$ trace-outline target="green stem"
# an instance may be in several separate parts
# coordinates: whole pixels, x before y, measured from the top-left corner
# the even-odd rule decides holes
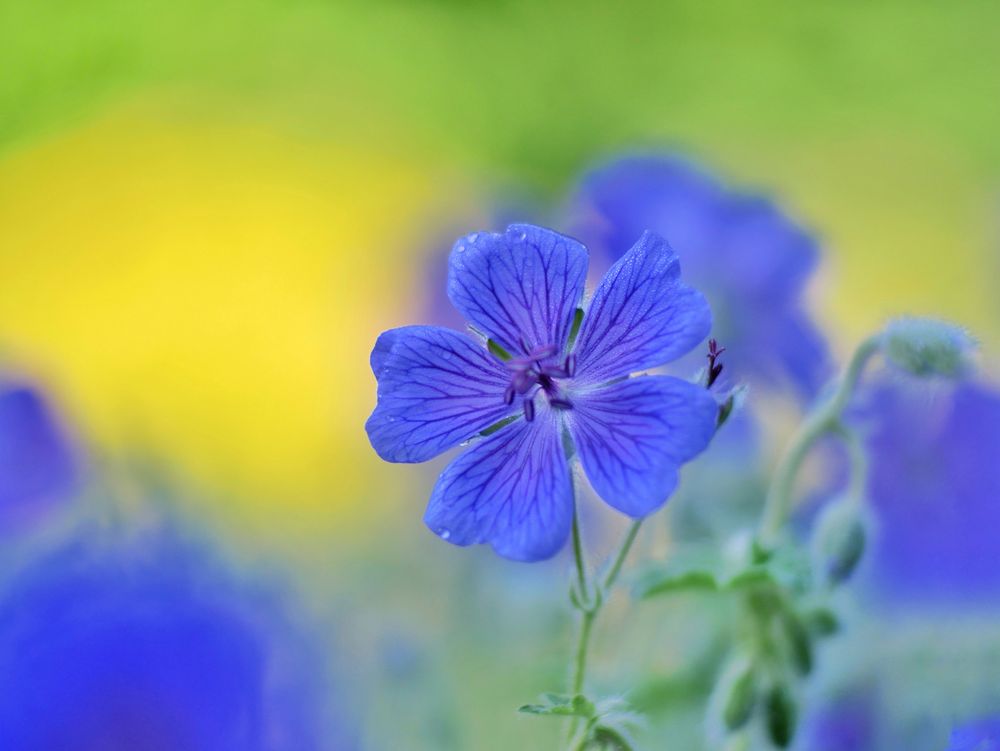
[[[572,686],[572,694],[576,695],[582,692],[585,676],[590,637],[594,620],[597,610],[584,610],[582,614],[581,625],[578,640]]]
[[[847,492],[847,496],[853,503],[862,503],[864,496],[868,470],[868,458],[861,437],[857,431],[839,422],[832,430],[842,439],[847,450],[849,466],[849,478]]]
[[[795,433],[788,448],[779,461],[766,500],[757,541],[767,550],[774,546],[790,510],[793,489],[802,465],[811,449],[820,438],[837,427],[868,361],[877,351],[880,345],[880,335],[875,335],[862,342],[855,351],[835,391],[827,399],[816,406]]]
[[[574,509],[572,523],[572,539],[574,555],[578,584],[578,594],[581,599],[581,602],[586,601],[589,597],[582,544],[577,511],[574,500]]]
[[[605,591],[609,590],[615,583],[623,565],[635,541],[644,520],[639,518],[631,523],[617,555],[604,580],[603,587]]]
[[[573,530],[574,552],[581,596],[581,621],[574,666],[572,684],[572,694],[578,694],[582,692],[585,679],[590,640],[593,624],[609,592],[616,582],[625,561],[636,539],[643,520],[636,520],[632,522],[608,571],[602,582],[595,582],[595,590],[592,595],[588,594],[579,529],[576,513],[574,511]]]

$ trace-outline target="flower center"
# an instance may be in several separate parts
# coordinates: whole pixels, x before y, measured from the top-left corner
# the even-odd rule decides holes
[[[541,392],[547,399],[550,406],[555,409],[572,409],[572,404],[559,384],[559,380],[572,377],[575,367],[575,357],[571,354],[560,360],[558,356],[559,350],[555,345],[532,348],[527,356],[513,358],[506,363],[511,373],[511,381],[504,394],[504,402],[509,405],[519,396],[523,399],[524,417],[529,421],[534,420],[535,410],[534,397]]]

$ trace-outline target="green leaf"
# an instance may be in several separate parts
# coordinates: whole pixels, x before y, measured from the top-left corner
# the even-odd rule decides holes
[[[608,725],[600,724],[593,729],[589,740],[585,748],[590,749],[599,749],[603,751],[634,751],[634,746],[631,740],[623,730]]]
[[[840,630],[840,623],[838,618],[835,613],[828,608],[821,607],[804,612],[801,617],[803,623],[810,633],[818,637],[826,637],[834,634]]]
[[[548,693],[541,696],[542,702],[538,704],[529,704],[521,706],[518,711],[523,713],[539,715],[558,716],[562,717],[569,716],[583,717],[589,719],[595,716],[596,712],[594,704],[583,695],[570,696]]]
[[[705,590],[713,591],[718,589],[718,584],[714,571],[700,566],[690,568],[681,562],[674,561],[670,564],[648,568],[642,572],[636,580],[633,590],[634,597],[641,599],[678,591]]]
[[[809,590],[812,579],[811,563],[807,554],[797,548],[787,547],[766,553],[766,557],[760,560],[755,550],[755,562],[732,575],[724,584],[725,589],[738,590],[766,586],[783,589],[793,593],[802,594]]]
[[[753,565],[734,574],[724,585],[726,589],[735,590],[746,589],[756,587],[762,585],[776,585],[778,584],[771,569],[764,565]]]

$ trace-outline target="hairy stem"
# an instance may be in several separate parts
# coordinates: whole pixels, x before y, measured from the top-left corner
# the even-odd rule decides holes
[[[790,510],[794,485],[803,464],[811,449],[822,436],[839,428],[842,416],[859,381],[866,364],[878,349],[881,338],[877,335],[867,339],[858,346],[836,388],[830,396],[816,406],[799,427],[778,464],[766,500],[757,540],[766,550],[774,546]]]

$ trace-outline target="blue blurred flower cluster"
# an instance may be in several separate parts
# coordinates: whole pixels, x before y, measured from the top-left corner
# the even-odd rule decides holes
[[[209,548],[193,540],[177,522],[117,519],[112,525],[92,521],[69,501],[85,491],[80,450],[40,389],[19,382],[0,387],[0,518],[6,543],[22,554],[4,557],[0,578],[0,748],[12,751],[101,751],[141,749],[147,751],[341,751],[358,747],[347,711],[335,718],[329,707],[333,686],[327,681],[323,653],[298,615],[293,598],[280,587],[248,583],[230,571]]]
[[[566,208],[569,227],[593,252],[611,261],[623,255],[632,239],[648,229],[665,236],[679,257],[686,278],[707,296],[714,314],[714,337],[724,344],[741,380],[754,387],[772,391],[791,385],[804,400],[814,396],[832,370],[826,344],[803,306],[803,293],[818,260],[817,240],[769,199],[728,189],[707,171],[679,156],[633,155],[602,164],[584,175]]]
[[[303,633],[292,624],[279,597],[235,581],[209,554],[167,530],[148,531],[126,540],[118,533],[109,541],[97,530],[82,530],[61,547],[30,562],[8,582],[0,603],[0,748],[27,751],[142,749],[150,751],[297,751],[352,747],[345,744],[328,745],[321,740],[322,675]]]

